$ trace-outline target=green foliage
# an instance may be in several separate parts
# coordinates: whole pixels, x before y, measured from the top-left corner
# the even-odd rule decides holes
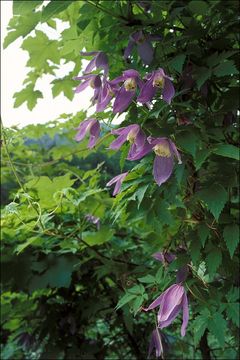
[[[136,69],[143,76],[161,67],[172,78],[176,93],[170,105],[163,101],[158,92],[151,110],[133,102],[125,112],[125,119],[121,125],[139,124],[147,136],[171,138],[181,154],[182,166],[175,163],[172,177],[159,187],[154,181],[152,167],[155,155],[152,153],[135,162],[127,160],[129,142],[117,152],[108,149],[114,137],[108,133],[115,125],[111,102],[105,111],[95,114],[101,125],[101,136],[94,149],[87,149],[87,140],[78,143],[74,140],[76,126],[88,116],[84,111],[73,114],[60,114],[59,119],[43,125],[31,125],[21,129],[3,129],[2,160],[2,306],[2,359],[146,359],[147,341],[155,326],[154,311],[141,311],[176,281],[176,271],[187,264],[189,272],[184,285],[189,300],[190,316],[186,337],[180,338],[179,331],[181,314],[169,326],[161,330],[170,348],[163,358],[176,359],[206,359],[206,353],[217,359],[237,359],[239,316],[238,270],[239,218],[239,193],[238,182],[239,136],[238,56],[239,41],[237,17],[238,2],[229,0],[227,5],[221,1],[150,1],[151,9],[146,12],[139,1],[55,1],[13,1],[13,16],[8,25],[8,33],[4,41],[4,49],[21,36],[23,50],[27,51],[29,71],[21,89],[14,95],[14,107],[24,104],[31,110],[44,95],[37,88],[37,80],[49,73],[52,77],[50,86],[54,98],[62,94],[70,100],[74,98],[74,88],[79,83],[72,79],[83,72],[81,51],[104,51],[109,58],[109,80],[114,79],[127,69]],[[154,61],[147,67],[143,64],[135,47],[129,61],[124,61],[123,54],[131,34],[141,29],[147,34],[161,35],[161,41],[153,41]],[[115,198],[105,184],[117,174],[127,171],[128,175],[121,186],[121,191]],[[58,21],[65,21],[67,26],[53,41],[39,25],[44,24],[58,30]],[[151,255],[159,251],[171,252],[178,257],[170,264],[158,262]],[[75,64],[66,76],[58,78],[57,73],[63,64]],[[89,221],[87,214],[99,218],[100,226]]]

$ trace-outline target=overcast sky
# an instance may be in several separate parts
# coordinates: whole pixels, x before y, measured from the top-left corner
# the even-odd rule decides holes
[[[22,84],[26,76],[30,69],[25,66],[28,59],[28,53],[20,48],[22,40],[20,37],[6,49],[2,51],[1,72],[2,89],[1,94],[1,108],[3,124],[8,127],[14,125],[18,125],[21,127],[28,124],[44,123],[48,121],[56,119],[61,113],[74,113],[82,109],[89,107],[92,94],[92,89],[88,88],[81,94],[76,94],[72,102],[62,95],[62,94],[53,99],[49,84],[55,77],[47,75],[37,81],[36,89],[38,89],[43,93],[44,99],[39,99],[35,108],[31,111],[28,110],[26,103],[17,108],[13,108],[14,101],[13,96],[14,93],[21,90],[23,86]],[[3,0],[1,3],[1,42],[7,34],[7,25],[12,15],[12,1],[8,0]],[[45,25],[38,25],[38,29],[44,30],[50,38],[57,39],[59,32],[69,25],[59,21],[57,31]],[[57,77],[61,77],[67,74],[73,67],[74,63],[61,66],[61,70],[57,72]]]

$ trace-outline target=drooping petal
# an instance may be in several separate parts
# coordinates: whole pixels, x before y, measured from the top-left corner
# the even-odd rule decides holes
[[[163,348],[162,344],[161,335],[157,327],[152,333],[150,342],[148,352],[148,358],[150,357],[155,347],[156,358],[160,357],[163,352]]]
[[[162,293],[159,297],[152,302],[147,308],[143,308],[144,311],[148,311],[153,309],[157,307],[158,306],[160,306],[163,300],[164,294],[166,293]]]
[[[186,265],[182,267],[177,271],[176,277],[176,281],[177,283],[181,283],[185,281],[188,275],[189,270],[187,265]]]
[[[170,140],[169,139],[169,143],[171,150],[171,152],[174,153],[174,154],[176,157],[178,161],[178,164],[182,164],[182,162],[180,154],[178,150],[177,149],[176,145]]]
[[[183,310],[183,320],[181,328],[181,336],[184,337],[186,332],[186,329],[188,324],[189,316],[188,301],[186,293],[184,293],[183,298],[182,304]]]
[[[99,138],[100,130],[100,125],[98,121],[96,120],[94,124],[93,122],[90,128],[90,139],[88,144],[88,148],[90,148],[90,149],[94,147],[98,138]]]
[[[96,57],[94,57],[89,63],[86,68],[85,67],[84,73],[90,73],[96,66]]]
[[[76,87],[75,92],[76,93],[78,93],[82,91],[90,85],[91,79],[89,79],[83,82],[79,85]]]
[[[135,95],[135,91],[126,91],[124,86],[122,86],[115,99],[113,106],[113,113],[116,113],[124,111],[130,104]]]
[[[87,132],[92,119],[87,119],[89,120],[86,120],[80,123],[79,127],[77,129],[78,131],[75,137],[75,140],[80,142],[85,136]]]
[[[165,76],[164,79],[165,79],[164,84],[162,95],[163,96],[163,100],[170,104],[173,97],[175,93],[175,90],[173,85],[171,81],[168,77]]]
[[[131,55],[133,48],[135,44],[136,43],[132,40],[130,40],[126,48],[125,47],[124,55],[124,59],[126,59]]]
[[[156,156],[154,162],[153,168],[153,172],[154,178],[156,182],[159,186],[168,180],[171,175],[173,171],[174,162],[173,160],[173,156],[168,157]]]
[[[118,150],[127,140],[128,133],[120,135],[117,139],[115,139],[109,146],[109,148],[114,150]]]
[[[183,295],[185,292],[184,287],[180,285],[176,284],[174,284],[168,289],[164,292],[164,295],[161,307],[160,306],[159,317],[162,322],[168,320],[171,314],[177,306],[181,305],[183,297]]]
[[[107,183],[106,186],[110,186],[115,183],[116,183],[113,193],[113,197],[114,196],[119,193],[121,186],[122,183],[125,178],[128,174],[128,172],[126,172],[121,174],[120,174],[116,176]]]
[[[145,103],[151,101],[154,96],[155,95],[157,90],[153,85],[152,76],[143,86],[137,99],[138,102]]]
[[[182,307],[182,304],[178,304],[180,305],[175,306],[172,311],[169,315],[167,319],[166,320],[162,320],[160,313],[159,311],[158,318],[158,326],[162,329],[168,326],[173,322],[180,312]]]
[[[108,70],[108,59],[105,53],[103,52],[99,52],[99,53],[96,57],[96,68],[100,68],[104,69],[105,72],[109,71]]]
[[[139,77],[139,75],[138,71],[137,71],[133,69],[130,69],[123,71],[123,77],[124,75],[125,79],[130,78],[135,78]]]
[[[142,43],[138,44],[137,47],[138,53],[144,64],[148,65],[152,62],[153,58],[154,51],[152,46],[151,42],[146,40]]]
[[[152,146],[150,144],[146,143],[145,143],[143,147],[141,147],[136,153],[135,149],[132,149],[132,151],[129,151],[127,159],[131,161],[135,161],[140,159],[142,158],[150,152],[152,151]]]

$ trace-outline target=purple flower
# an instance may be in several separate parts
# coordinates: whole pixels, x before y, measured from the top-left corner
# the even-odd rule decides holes
[[[154,349],[155,349],[156,354],[156,358],[160,357],[163,353],[163,347],[161,335],[159,330],[156,326],[156,329],[152,331],[152,333],[149,346],[148,354],[148,358],[150,357]]]
[[[161,39],[161,37],[157,35],[145,35],[141,30],[130,35],[130,39],[128,44],[124,52],[124,58],[127,59],[130,55],[135,45],[137,46],[137,50],[140,57],[145,64],[148,65],[152,62],[153,58],[154,50],[152,46],[151,41],[156,41]]]
[[[173,254],[168,252],[157,252],[152,255],[155,259],[161,262],[165,265],[165,264],[169,264],[176,259],[176,255]]]
[[[185,336],[187,326],[189,318],[188,301],[186,293],[184,287],[180,284],[174,284],[166,290],[155,300],[150,304],[148,308],[143,310],[147,311],[151,310],[159,306],[158,319],[158,327],[161,329],[170,325],[175,319],[181,310],[183,310],[183,320],[181,330],[181,337]]]
[[[148,74],[146,78],[147,80],[143,86],[142,87],[139,95],[137,101],[141,102],[142,103],[146,103],[152,100],[155,95],[157,91],[157,89],[161,89],[162,90],[162,94],[163,100],[170,104],[171,102],[172,97],[174,96],[175,92],[174,88],[172,84],[172,78],[166,75],[163,69],[159,68],[161,69],[152,72],[152,73]]]
[[[117,95],[114,102],[113,108],[113,112],[116,113],[124,111],[129,105],[135,96],[136,94],[137,86],[139,86],[140,90],[143,85],[143,81],[140,78],[139,73],[135,70],[131,69],[123,72],[123,75],[118,77],[110,82],[111,85],[115,85],[121,83],[123,83],[120,89],[117,93]]]
[[[95,225],[96,225],[97,230],[101,229],[100,228],[100,218],[94,216],[90,214],[89,214],[85,216],[85,219]]]
[[[104,52],[94,51],[92,52],[81,52],[79,53],[83,56],[93,56],[94,54],[94,57],[89,63],[84,71],[85,75],[86,73],[90,73],[95,67],[95,69],[102,68],[104,71],[105,76],[107,74],[109,69],[108,64],[108,59],[105,53]]]
[[[74,80],[84,80],[81,84],[76,87],[75,92],[76,93],[78,93],[84,90],[86,87],[91,86],[94,90],[94,95],[92,99],[93,102],[97,99],[100,93],[102,87],[102,83],[101,79],[99,75],[89,74],[87,75],[79,76],[74,78]]]
[[[117,195],[120,191],[121,185],[125,178],[128,174],[128,172],[126,172],[121,174],[120,174],[115,177],[109,181],[106,185],[106,186],[110,186],[115,183],[116,184],[113,192],[113,196]]]
[[[99,121],[93,118],[89,118],[91,119],[84,120],[84,121],[80,123],[79,127],[77,129],[78,131],[75,137],[75,140],[79,142],[86,136],[89,131],[90,134],[90,139],[88,144],[88,148],[90,148],[90,149],[94,147],[98,138],[99,138],[100,130],[100,126]]]
[[[135,160],[139,158],[139,154],[142,154],[142,151],[146,142],[146,137],[141,128],[138,124],[135,124],[125,127],[114,130],[111,131],[112,134],[117,135],[118,135],[118,138],[111,143],[109,147],[111,149],[117,150],[127,141],[129,141],[131,145],[128,155],[127,159],[130,160],[134,159]],[[151,150],[151,148],[149,145],[149,150]]]
[[[163,183],[167,181],[171,175],[173,171],[174,163],[174,154],[178,160],[178,163],[181,164],[181,158],[179,153],[174,143],[170,140],[166,138],[156,138],[148,137],[148,140],[152,147],[152,148],[156,155],[154,162],[153,168],[153,172],[154,178],[156,182],[159,186]]]
[[[105,80],[99,94],[97,103],[96,110],[98,112],[103,111],[107,106],[111,100],[117,93],[119,89],[119,86],[116,84],[111,84],[109,81]]]

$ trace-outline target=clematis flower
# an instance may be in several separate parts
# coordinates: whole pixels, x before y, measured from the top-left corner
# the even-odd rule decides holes
[[[129,141],[131,145],[128,155],[127,159],[130,160],[134,157],[134,160],[138,158],[140,153],[142,153],[142,151],[146,142],[146,137],[141,128],[138,124],[133,124],[126,127],[121,128],[117,129],[111,131],[112,134],[117,135],[118,135],[118,138],[113,141],[110,145],[109,148],[114,150],[118,150],[126,141]],[[149,149],[151,150],[151,148],[149,145]]]
[[[124,52],[124,58],[127,59],[130,55],[135,45],[137,46],[137,49],[138,53],[144,64],[148,65],[152,62],[153,58],[154,50],[151,42],[153,41],[157,41],[161,39],[161,37],[157,35],[145,35],[142,30],[131,34],[129,38],[129,42]]]
[[[148,354],[148,358],[150,357],[154,349],[155,349],[156,358],[160,357],[163,353],[163,347],[161,335],[159,330],[156,326],[155,330],[152,331],[152,333],[149,346]]]
[[[81,52],[79,53],[83,56],[94,56],[94,57],[89,63],[84,71],[85,74],[90,73],[95,67],[95,69],[102,68],[104,71],[105,76],[107,74],[109,69],[108,64],[108,59],[105,53],[103,52],[97,51],[93,51],[91,52]]]
[[[181,337],[185,336],[187,326],[189,318],[188,301],[186,293],[184,287],[180,284],[174,284],[166,290],[155,300],[150,304],[148,308],[142,310],[148,311],[153,309],[159,306],[158,319],[158,326],[160,329],[164,328],[168,326],[173,322],[182,309],[183,311],[183,320],[181,328]]]
[[[140,78],[139,73],[135,70],[131,69],[123,72],[123,75],[118,77],[110,82],[111,85],[115,85],[121,83],[123,83],[116,96],[113,107],[113,112],[116,113],[124,111],[130,104],[134,97],[135,97],[138,85],[141,90],[142,85],[143,87],[143,82]]]
[[[146,103],[152,100],[156,93],[158,89],[162,89],[162,94],[163,100],[170,104],[175,92],[172,82],[173,79],[165,74],[164,70],[161,68],[158,70],[154,71],[151,73],[147,75],[145,84],[142,87],[139,95],[137,99],[137,101],[141,102],[142,103]]]
[[[109,81],[105,80],[99,94],[96,109],[96,111],[99,112],[103,111],[105,109],[112,99],[117,93],[119,89],[119,86],[116,84],[111,84]]]
[[[101,229],[100,228],[100,218],[98,217],[96,217],[90,214],[87,214],[85,217],[85,219],[95,225],[96,225],[97,230]]]
[[[88,144],[88,148],[90,148],[90,149],[94,147],[98,138],[99,138],[100,130],[100,126],[99,121],[94,118],[90,118],[80,123],[79,127],[77,129],[78,131],[75,137],[75,140],[79,142],[83,140],[83,138],[87,135],[88,131],[90,134],[90,139]]]
[[[174,154],[178,160],[178,164],[182,164],[180,155],[174,143],[170,140],[166,138],[156,138],[148,137],[148,140],[152,147],[152,148],[156,155],[154,162],[153,168],[153,172],[154,178],[156,182],[159,186],[163,183],[167,181],[171,175],[173,171],[174,163]]]
[[[78,93],[82,91],[89,86],[91,86],[95,91],[99,93],[100,89],[101,89],[102,83],[101,79],[99,75],[89,74],[87,75],[79,76],[74,78],[74,80],[84,80],[81,84],[76,87],[75,92],[76,93]],[[94,93],[94,97],[96,97],[96,93]]]
[[[155,259],[161,262],[165,265],[165,264],[169,264],[176,259],[176,255],[173,254],[168,252],[157,252],[152,255]]]
[[[115,177],[109,181],[106,185],[107,186],[112,186],[110,185],[116,184],[113,192],[113,196],[117,195],[120,191],[121,185],[125,178],[128,174],[128,172],[126,172],[121,174],[120,174]]]

